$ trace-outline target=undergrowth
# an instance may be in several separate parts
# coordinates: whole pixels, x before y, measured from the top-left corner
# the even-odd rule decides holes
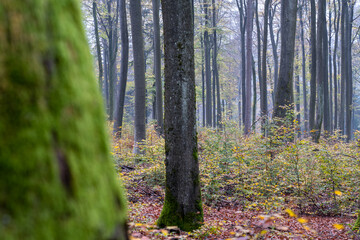
[[[233,205],[240,206],[245,210],[250,209],[261,210],[267,212],[280,212],[286,207],[290,207],[304,214],[312,214],[332,216],[342,214],[353,214],[359,206],[360,157],[359,142],[345,143],[338,134],[323,139],[317,144],[313,143],[310,138],[298,138],[296,131],[296,124],[285,124],[281,126],[269,126],[267,130],[269,137],[264,137],[259,134],[253,134],[245,138],[235,122],[224,122],[222,130],[203,128],[198,128],[198,139],[202,192],[204,204],[215,206]],[[157,193],[161,200],[165,181],[164,150],[164,139],[154,130],[154,126],[150,124],[147,129],[147,140],[143,146],[145,154],[138,157],[132,153],[133,140],[131,127],[125,126],[122,132],[122,138],[113,140],[113,155],[118,169],[128,190],[128,199],[133,202],[150,191]],[[137,185],[145,186],[141,191],[135,190]]]

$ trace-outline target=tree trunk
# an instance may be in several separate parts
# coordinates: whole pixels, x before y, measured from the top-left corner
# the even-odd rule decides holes
[[[203,215],[200,190],[198,156],[196,125],[195,96],[194,44],[194,31],[191,8],[191,2],[187,0],[162,0],[163,17],[164,27],[165,73],[165,148],[166,181],[165,200],[160,217],[157,222],[160,227],[169,226],[177,226],[186,231],[190,231],[200,227],[203,221]]]
[[[125,0],[120,0],[120,20],[121,42],[121,55],[120,78],[120,83],[117,95],[117,99],[116,103],[114,119],[114,125],[113,129],[114,133],[121,137],[123,122],[124,105],[125,99],[127,79],[128,69],[129,42],[128,37],[127,19],[126,8],[126,4]]]
[[[134,148],[133,152],[136,154],[142,153],[139,147],[146,138],[145,116],[146,102],[146,94],[145,71],[144,42],[143,41],[142,25],[141,0],[131,0],[130,3],[131,28],[133,48],[134,66],[135,90],[135,125]]]
[[[98,27],[97,14],[96,16],[97,10],[97,5],[96,0],[93,0],[93,13],[94,25],[96,44],[97,56],[99,72],[99,78],[98,76],[99,86],[100,90],[102,90],[103,80],[102,81],[103,75],[103,69],[101,52],[101,48],[100,44]]]
[[[153,13],[154,35],[154,65],[155,71],[156,99],[156,118],[159,132],[162,133],[163,131],[163,99],[162,92],[161,67],[161,57],[160,34],[160,30],[159,9],[159,5],[160,1],[158,0],[152,0],[153,9]]]
[[[125,199],[114,172],[105,126],[105,120],[101,98],[93,70],[93,63],[83,29],[83,23],[78,2],[74,0],[62,0],[30,1],[13,0],[0,2],[0,93],[0,175],[3,181],[0,182],[0,212],[3,220],[0,229],[1,239],[127,239]]]
[[[221,128],[221,109],[220,88],[219,77],[217,59],[218,52],[217,47],[218,49],[217,42],[217,33],[216,29],[217,27],[216,23],[217,19],[216,10],[217,10],[215,2],[215,0],[212,0],[213,18],[213,45],[213,76],[215,84],[216,90],[216,95],[214,94],[214,98],[216,97],[216,107],[217,105],[216,111],[216,115],[214,118],[214,122],[216,118],[216,127]],[[215,108],[214,110],[214,115],[215,113]]]
[[[328,67],[329,73],[328,71],[329,83],[329,114],[330,128],[330,132],[328,133],[332,134],[333,132],[333,88],[332,61],[332,46],[331,48],[332,42],[332,37],[331,39],[332,33],[332,16],[331,5],[331,1],[329,1],[329,14],[328,19],[329,23],[328,40]]]
[[[347,57],[346,31],[346,27],[348,16],[348,10],[347,1],[343,1],[342,5],[341,22],[341,86],[340,103],[339,124],[339,128],[341,132],[341,134],[345,134],[345,100],[346,102],[345,94],[346,80],[348,79],[347,74],[348,74],[347,67],[347,62],[346,55]]]
[[[316,67],[317,69],[316,62],[317,57],[316,52],[316,40],[317,42],[316,35],[316,9],[315,0],[310,0],[311,6],[311,34],[310,38],[311,52],[311,63],[310,72],[311,76],[310,83],[310,99],[309,106],[310,104],[309,115],[309,128],[311,132],[314,129],[315,125],[315,117],[316,95],[316,91],[317,93],[316,84]]]
[[[300,32],[301,41],[302,61],[302,75],[303,93],[303,97],[304,115],[303,121],[304,123],[304,128],[305,132],[309,132],[309,116],[307,100],[307,94],[306,67],[305,45],[304,31],[303,14],[303,9],[305,2],[305,0],[303,0],[303,5],[299,8],[300,12],[300,18],[299,16],[300,22],[300,28],[301,34]]]
[[[108,20],[109,36],[108,34],[109,43],[108,48],[109,46],[109,60],[108,65],[109,63],[109,90],[108,88],[109,96],[109,119],[112,120],[114,119],[114,112],[115,94],[116,90],[117,74],[116,62],[118,46],[118,26],[119,4],[119,0],[116,0],[116,7],[115,14],[116,15],[112,16],[112,0],[107,1]]]
[[[338,128],[338,86],[337,59],[338,38],[339,26],[340,18],[339,13],[340,15],[340,9],[341,5],[340,4],[340,0],[338,2],[338,11],[336,8],[336,2],[335,0],[333,1],[334,5],[335,13],[335,17],[336,25],[334,26],[335,34],[335,39],[334,48],[333,57],[334,81],[334,130],[337,130]]]
[[[241,95],[242,101],[240,105],[240,102],[238,107],[239,111],[242,110],[242,122],[245,123],[245,119],[246,93],[245,87],[246,77],[246,61],[245,40],[245,36],[244,9],[244,5],[243,0],[236,0],[239,13],[240,17],[240,32],[241,38],[240,36],[241,42],[241,77],[239,81],[242,83],[238,85],[240,86],[241,84]],[[239,116],[239,126],[241,126],[241,120]],[[241,106],[242,103],[242,108]]]
[[[317,94],[316,115],[314,128],[312,134],[313,140],[318,143],[320,138],[321,128],[324,116],[325,107],[324,102],[324,90],[325,81],[327,81],[326,76],[326,70],[327,72],[326,65],[327,65],[325,47],[324,43],[327,41],[324,39],[326,31],[326,0],[319,0],[318,4],[317,31],[316,53],[317,59],[316,63],[317,69],[316,73],[317,87]]]
[[[206,97],[206,123],[207,127],[211,127],[212,125],[212,106],[211,83],[211,79],[210,58],[210,43],[209,34],[208,30],[210,26],[209,14],[209,5],[208,0],[204,0],[205,25],[204,38],[205,63],[205,69]]]
[[[261,115],[262,121],[261,119],[262,130],[264,137],[266,134],[265,130],[265,126],[267,123],[268,112],[267,91],[267,73],[266,68],[267,68],[266,64],[267,58],[268,26],[269,13],[268,15],[270,5],[272,1],[271,0],[267,0],[265,1],[264,12],[264,26],[263,41],[262,68],[262,72],[261,77],[259,81],[260,89],[260,107]]]
[[[274,84],[272,98],[273,100],[273,104],[275,101],[275,94],[277,87],[278,78],[279,68],[278,51],[277,53],[278,45],[278,35],[280,31],[278,31],[276,35],[277,35],[276,40],[275,38],[273,26],[273,21],[275,14],[277,5],[275,5],[273,10],[271,11],[270,12],[269,16],[270,22],[269,27],[270,33],[270,37],[273,55],[274,63],[274,73],[273,86]]]
[[[276,118],[285,119],[289,109],[283,107],[290,107],[294,104],[293,89],[293,78],[295,42],[296,22],[297,14],[296,16],[297,8],[297,0],[290,0],[286,1],[281,1],[281,52],[280,67],[278,83],[275,96],[274,117]]]
[[[245,103],[246,103],[244,110],[245,114],[244,128],[244,132],[245,136],[250,134],[251,120],[251,98],[252,94],[251,83],[252,77],[251,79],[252,69],[252,47],[253,41],[252,37],[253,27],[254,5],[253,0],[248,0],[247,2],[246,27],[246,82],[245,86],[246,92],[246,99]]]
[[[353,96],[352,64],[351,48],[352,42],[352,28],[353,14],[353,10],[355,2],[351,3],[349,3],[348,8],[349,14],[348,12],[348,17],[346,23],[346,38],[347,36],[346,41],[347,48],[346,46],[347,54],[346,59],[347,67],[347,71],[346,92],[346,128],[347,142],[351,141],[352,135],[352,118],[353,100]]]

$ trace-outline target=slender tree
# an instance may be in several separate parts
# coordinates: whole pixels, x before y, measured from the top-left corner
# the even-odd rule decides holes
[[[27,1],[0,1],[0,116],[0,215],[7,221],[2,221],[0,228],[2,239],[118,239],[122,240],[127,239],[125,199],[114,172],[106,134],[104,113],[98,88],[93,70],[93,64],[82,25],[79,2],[74,0],[61,0]]]
[[[262,64],[262,73],[260,77],[261,77],[259,82],[260,88],[260,103],[262,122],[262,130],[264,135],[266,134],[265,132],[265,128],[264,128],[267,122],[268,112],[267,91],[267,73],[266,68],[267,54],[268,34],[268,30],[269,8],[272,1],[271,0],[267,0],[265,1],[264,10],[264,24],[263,37]]]
[[[99,86],[100,90],[102,90],[103,80],[103,68],[101,52],[100,40],[99,35],[99,31],[97,17],[97,5],[96,0],[93,0],[93,4],[92,8],[93,12],[94,28],[95,34],[96,44],[97,56],[99,72],[99,78],[98,76]]]
[[[126,8],[126,4],[125,0],[120,0],[120,21],[121,43],[121,55],[120,78],[120,83],[118,88],[117,99],[115,108],[114,121],[114,125],[113,129],[114,133],[121,137],[121,129],[123,124],[124,106],[126,90],[127,79],[128,69],[129,44],[128,36],[127,19]]]
[[[163,97],[162,92],[163,92],[161,76],[161,59],[160,36],[160,27],[159,10],[160,0],[152,0],[153,15],[154,33],[154,62],[155,74],[156,96],[156,117],[158,128],[158,129],[162,134],[163,126]]]
[[[212,109],[211,80],[210,53],[210,40],[209,36],[210,20],[210,9],[209,5],[208,0],[203,0],[203,4],[205,19],[204,41],[205,63],[205,75],[206,97],[206,125],[209,127],[213,126],[212,125]]]
[[[301,5],[299,9],[300,30],[301,45],[302,61],[302,74],[303,94],[304,118],[303,117],[304,122],[304,128],[305,132],[309,132],[309,115],[308,106],[307,101],[308,103],[307,96],[307,90],[306,71],[306,63],[305,46],[304,27],[303,16],[305,4],[305,0],[303,0]]]
[[[252,91],[251,87],[252,73],[252,46],[253,40],[252,36],[253,28],[254,6],[254,4],[253,0],[249,0],[247,1],[246,22],[246,82],[245,86],[246,90],[246,101],[245,108],[243,109],[245,113],[244,124],[244,134],[246,135],[250,134],[251,120],[251,99]]]
[[[216,127],[221,128],[222,113],[221,108],[220,86],[219,74],[218,69],[217,57],[218,53],[217,28],[217,16],[216,11],[217,13],[216,1],[212,0],[212,5],[213,15],[212,20],[213,24],[213,78],[215,83],[216,91],[216,95],[214,94],[214,98],[216,97],[216,107],[217,105],[216,112],[216,117],[214,117],[214,122],[216,118]],[[215,114],[215,109],[214,112]]]
[[[142,24],[141,1],[139,0],[131,0],[130,3],[131,28],[132,36],[133,52],[134,60],[135,94],[135,134],[134,139],[135,143],[133,152],[137,154],[141,153],[139,146],[144,141],[146,137],[145,119],[146,105],[145,107],[146,102],[145,98],[146,94],[145,73],[144,41],[143,38]]]
[[[311,8],[311,15],[310,19],[311,25],[310,42],[311,54],[311,63],[310,72],[311,76],[310,83],[310,99],[309,106],[310,104],[309,113],[309,128],[311,132],[314,129],[315,123],[315,117],[316,95],[317,90],[316,85],[316,67],[317,69],[316,62],[317,57],[316,46],[316,40],[317,42],[316,35],[316,9],[315,0],[310,0]]]
[[[313,139],[315,142],[319,142],[320,134],[324,116],[324,81],[328,81],[325,79],[326,73],[326,67],[327,63],[325,60],[325,54],[324,41],[324,36],[326,25],[326,17],[325,13],[326,11],[326,0],[319,0],[318,5],[317,30],[316,53],[317,59],[316,63],[317,69],[316,73],[317,87],[317,98],[315,122],[312,134]]]
[[[165,132],[166,174],[165,202],[160,216],[157,222],[158,226],[177,226],[186,231],[190,231],[199,227],[203,221],[203,215],[200,190],[197,139],[196,135],[195,84],[194,55],[194,30],[192,16],[192,9],[191,2],[187,0],[162,0],[162,4],[164,28],[165,74],[165,115],[164,128]]]

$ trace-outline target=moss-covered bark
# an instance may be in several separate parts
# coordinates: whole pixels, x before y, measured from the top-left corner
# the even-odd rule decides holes
[[[92,69],[92,63],[83,29],[77,0],[1,0],[0,5],[0,231],[1,239],[126,239],[125,211],[126,207],[121,188],[114,174],[110,159],[101,99]]]

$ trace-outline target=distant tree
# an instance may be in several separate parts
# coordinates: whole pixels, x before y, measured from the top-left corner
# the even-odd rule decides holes
[[[97,56],[99,72],[98,80],[99,82],[99,86],[100,90],[102,90],[103,80],[103,68],[102,59],[100,42],[99,33],[98,23],[97,16],[97,4],[96,0],[93,0],[92,10],[94,23],[94,28],[96,44]]]
[[[125,0],[120,0],[120,22],[121,44],[121,55],[120,78],[120,83],[118,87],[117,96],[117,100],[115,104],[114,125],[113,130],[115,134],[119,137],[121,137],[123,122],[124,108],[126,89],[128,69],[129,45],[128,34],[127,19],[126,8],[126,4]]]
[[[316,54],[317,59],[316,63],[317,69],[316,75],[317,85],[317,95],[316,114],[315,123],[312,133],[314,142],[319,142],[322,124],[323,123],[325,107],[324,101],[325,85],[327,70],[327,63],[326,59],[327,51],[326,53],[327,48],[326,23],[326,0],[319,0],[318,5],[317,29]]]
[[[79,1],[73,0],[52,0],[34,1],[13,0],[0,2],[0,127],[0,215],[3,220],[0,225],[1,239],[118,239],[122,240],[127,239],[125,199],[114,172],[105,125],[105,118],[98,86],[93,70],[93,61],[90,55],[86,37],[82,28],[83,22],[80,14]]]
[[[158,129],[162,134],[163,130],[163,93],[162,95],[163,90],[161,76],[161,58],[160,35],[160,28],[159,9],[160,1],[158,0],[152,0],[153,17],[154,33],[154,63],[155,75],[156,97],[156,117],[158,128]]]
[[[246,22],[246,85],[245,83],[246,95],[245,107],[243,110],[245,111],[244,126],[244,134],[246,135],[250,134],[251,120],[251,99],[252,91],[251,87],[252,71],[252,48],[253,38],[252,34],[253,30],[254,6],[254,4],[253,0],[249,0],[247,1]]]
[[[133,52],[134,61],[135,93],[135,120],[134,153],[138,154],[141,153],[139,146],[145,140],[146,136],[145,116],[146,102],[146,93],[145,70],[144,43],[143,34],[141,6],[141,0],[131,0],[130,3],[131,29],[132,34]]]
[[[203,5],[205,17],[205,23],[204,38],[204,42],[205,64],[205,77],[206,99],[206,126],[211,127],[212,125],[212,107],[211,80],[211,74],[210,57],[211,59],[210,52],[210,39],[209,35],[210,23],[210,6],[208,0],[203,0]]]
[[[293,89],[293,77],[294,61],[295,43],[295,39],[297,11],[297,0],[289,0],[287,1],[281,1],[281,52],[280,67],[278,83],[275,96],[274,113],[274,117],[284,119],[287,114],[287,110],[286,106],[292,106],[294,102]]]
[[[203,221],[203,214],[200,189],[199,176],[199,166],[196,129],[195,90],[194,49],[194,31],[192,15],[192,6],[191,1],[185,0],[162,0],[163,19],[164,29],[165,75],[165,113],[164,130],[165,134],[166,172],[165,202],[160,216],[157,223],[160,227],[167,226],[177,226],[186,231],[190,231],[199,227]]]
[[[261,71],[262,69],[262,71],[259,82],[260,88],[260,103],[262,122],[262,130],[264,135],[266,134],[265,131],[265,125],[267,121],[268,113],[267,89],[267,73],[266,68],[267,68],[266,64],[267,58],[267,53],[268,33],[268,29],[269,11],[270,5],[272,1],[271,0],[267,0],[265,1],[264,10],[264,24],[263,39],[262,60],[261,62],[262,66]]]
[[[304,118],[303,116],[304,124],[304,129],[307,133],[309,130],[309,117],[308,104],[307,91],[306,70],[306,62],[305,45],[304,28],[303,13],[304,15],[305,1],[307,0],[302,0],[302,4],[299,8],[299,12],[300,30],[301,46],[302,64],[302,78],[303,90],[303,94]]]
[[[309,111],[309,127],[310,131],[314,129],[315,125],[315,117],[316,95],[317,90],[316,79],[316,67],[317,69],[316,62],[317,57],[316,46],[316,7],[315,0],[310,0],[311,8],[311,15],[310,19],[311,25],[310,42],[311,54],[311,63],[310,72],[311,76],[310,83],[310,97],[309,106],[310,104]]]

